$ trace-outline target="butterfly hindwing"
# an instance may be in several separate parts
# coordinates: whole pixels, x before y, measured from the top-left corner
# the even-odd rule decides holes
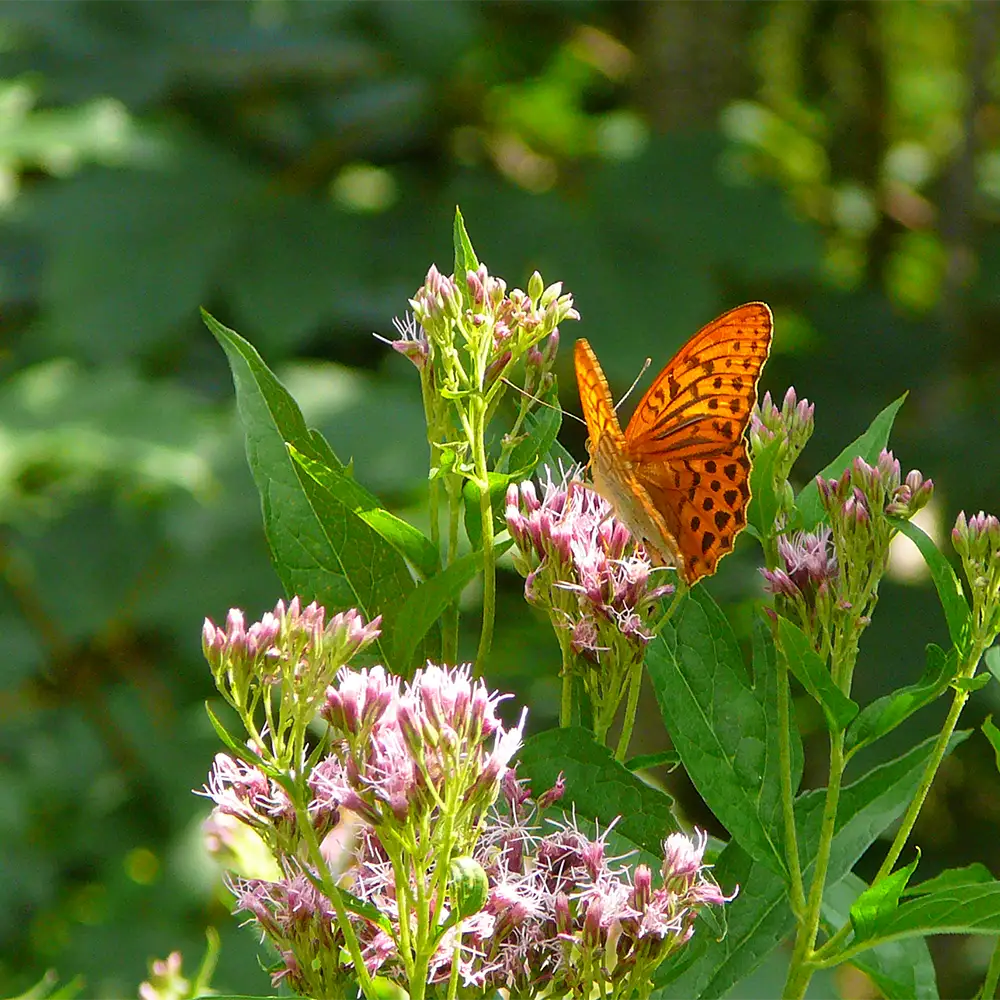
[[[685,578],[690,582],[714,573],[719,559],[733,549],[736,535],[746,526],[746,511],[751,496],[749,485],[750,463],[744,442],[738,441],[726,452],[717,453],[713,458],[696,458],[645,465],[635,471],[636,478],[658,510],[662,510],[671,533],[676,540]]]
[[[773,325],[770,309],[764,303],[750,303],[727,312],[694,335],[659,374],[641,400],[623,434],[617,418],[609,388],[595,354],[584,339],[576,342],[575,359],[581,402],[588,429],[594,487],[611,503],[617,515],[656,558],[676,564],[679,575],[689,584],[714,573],[719,559],[733,549],[736,535],[745,527],[749,488],[750,463],[743,437],[757,396],[757,382],[769,352]]]

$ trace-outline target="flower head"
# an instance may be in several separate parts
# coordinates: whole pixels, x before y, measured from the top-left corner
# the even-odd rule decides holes
[[[975,638],[984,646],[989,646],[1000,632],[1000,518],[982,511],[969,518],[964,511],[959,513],[952,531],[952,542],[960,557],[972,597]]]

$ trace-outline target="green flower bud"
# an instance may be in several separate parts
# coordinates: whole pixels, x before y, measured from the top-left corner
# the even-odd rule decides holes
[[[452,861],[449,869],[451,888],[451,896],[455,910],[463,919],[480,911],[485,904],[489,890],[488,878],[483,867],[470,856],[457,857]]]

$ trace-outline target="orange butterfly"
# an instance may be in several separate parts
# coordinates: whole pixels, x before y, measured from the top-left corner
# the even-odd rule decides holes
[[[575,365],[582,407],[588,429],[593,485],[655,560],[673,566],[689,585],[715,572],[719,559],[732,550],[735,537],[746,524],[750,466],[744,435],[756,397],[758,380],[769,353],[773,327],[772,313],[766,304],[758,302],[736,307],[702,328],[672,358],[641,399],[624,433],[616,415],[607,381],[591,346],[582,338],[575,343]]]

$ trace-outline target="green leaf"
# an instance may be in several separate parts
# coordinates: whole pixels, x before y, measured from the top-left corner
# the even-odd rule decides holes
[[[393,617],[393,662],[405,677],[414,665],[415,655],[421,641],[448,606],[458,598],[464,588],[482,567],[483,554],[481,550],[476,550],[461,557],[447,568],[419,585],[415,589],[396,610]],[[512,545],[512,541],[508,540],[495,548],[498,557]]]
[[[884,941],[933,934],[1000,934],[1000,882],[992,881],[988,883],[967,883],[925,894],[902,904],[891,917],[878,927],[878,936],[871,942]]]
[[[625,767],[631,772],[662,766],[664,766],[673,771],[680,763],[680,757],[676,752],[670,751],[661,752],[634,756],[625,762]]]
[[[307,457],[289,443],[288,448],[293,459],[309,477],[362,520],[411,563],[422,578],[432,577],[439,570],[440,562],[437,548],[420,530],[383,508],[376,499],[351,476],[341,472],[343,468],[331,451],[323,462]],[[314,444],[317,436],[326,444],[325,440],[317,435],[312,438]],[[336,464],[330,465],[330,456]]]
[[[998,770],[1000,770],[1000,730],[992,722],[992,717],[988,715],[982,724],[982,730],[984,734],[990,742],[994,750]]]
[[[369,621],[380,613],[391,623],[391,614],[415,588],[404,558],[357,515],[302,470],[289,453],[286,442],[306,457],[323,463],[330,455],[319,451],[295,402],[249,343],[202,310],[203,319],[228,356],[236,388],[239,413],[245,429],[248,460],[261,497],[266,532],[275,566],[288,595],[297,594],[305,601],[317,600],[331,614],[354,607]],[[389,670],[395,669],[389,654],[391,629],[385,630],[377,641],[377,654]]]
[[[953,648],[947,654],[934,643],[927,646],[926,666],[919,681],[878,699],[864,708],[849,727],[846,737],[845,748],[847,753],[854,753],[885,735],[917,711],[929,704],[947,690],[957,668],[957,651]]]
[[[906,867],[898,870],[869,887],[855,900],[850,909],[850,918],[854,933],[854,941],[859,942],[872,938],[877,932],[880,926],[886,922],[898,908],[900,897],[919,862],[920,852],[917,848],[917,857]]]
[[[466,282],[466,275],[468,271],[476,271],[479,266],[479,262],[467,233],[460,209],[456,205],[453,233],[453,237],[455,256],[455,267],[454,274],[456,283],[463,297],[468,297],[469,293]]]
[[[880,412],[865,432],[850,444],[817,475],[827,479],[839,477],[858,455],[870,464],[875,464],[881,451],[886,447],[896,415],[907,397],[905,393]],[[806,530],[812,530],[823,518],[824,514],[814,476],[796,497],[796,508],[801,518],[801,526]]]
[[[227,730],[206,701],[206,709],[210,722],[219,738],[223,743],[237,759],[248,761],[271,777],[275,777],[277,773],[274,768],[268,764],[252,749],[244,743],[236,740]]]
[[[754,455],[750,478],[751,498],[747,515],[747,522],[757,531],[759,538],[764,538],[772,531],[779,508],[779,500],[774,481],[775,465],[780,455],[782,447],[782,439],[776,438]]]
[[[562,422],[562,412],[558,406],[558,391],[554,380],[548,393],[538,398],[551,405],[541,405],[526,416],[524,423],[524,439],[512,449],[505,467],[512,479],[523,480],[532,475],[544,456],[548,455],[555,444]]]
[[[972,677],[962,677],[956,678],[951,681],[951,687],[958,691],[965,693],[972,693],[981,689],[987,685],[991,680],[992,676],[989,672],[985,672]]]
[[[464,517],[467,536],[472,546],[478,550],[482,546],[482,534],[481,490],[475,482],[467,479],[463,485]],[[495,472],[487,472],[490,494],[494,536],[506,531],[505,508],[505,496],[508,485],[520,476],[513,477]]]
[[[949,869],[932,878],[913,886],[909,886],[904,892],[903,896],[916,896],[941,891],[948,891],[961,886],[986,884],[994,881],[992,873],[983,863],[975,862],[969,865],[959,868]]]
[[[985,651],[983,658],[986,665],[993,677],[1000,681],[1000,646],[994,645]]]
[[[693,938],[683,951],[683,963],[665,963],[656,976],[658,998],[717,1000],[750,974],[795,929],[784,880],[762,863],[754,862],[738,844],[730,843],[717,859],[712,874],[727,893],[739,883],[739,896],[726,906],[729,932],[724,941],[713,940],[699,921]],[[901,816],[917,788],[937,737],[931,737],[903,756],[879,766],[842,791],[829,867],[829,881],[834,884],[844,878],[880,833]],[[818,789],[801,794],[795,804],[800,846],[806,878],[814,866],[826,790]],[[949,752],[970,734],[956,733],[949,745]]]
[[[928,535],[917,525],[905,519],[889,517],[889,522],[917,546],[929,570],[945,615],[952,643],[960,650],[966,649],[972,622],[971,612],[960,582],[953,568]]]
[[[565,793],[559,804],[568,810],[574,804],[578,817],[596,819],[606,826],[617,817],[621,817],[615,829],[635,844],[662,858],[662,843],[666,836],[680,828],[671,810],[673,800],[665,793],[648,785],[615,760],[608,749],[596,741],[590,731],[577,726],[545,731],[529,738],[518,755],[524,774],[531,779],[533,792],[536,796],[555,784],[561,771],[565,777]]]
[[[785,872],[781,843],[778,731],[773,697],[763,697],[767,679],[758,677],[756,685],[750,685],[735,636],[727,620],[704,588],[697,588],[684,599],[674,618],[647,648],[646,665],[667,729],[693,783],[714,814],[751,856],[779,872]]]
[[[868,975],[876,984],[886,1000],[938,1000],[936,972],[926,941],[922,937],[892,942],[885,942],[851,959],[849,963]],[[828,887],[824,895],[822,914],[827,931],[831,933],[849,920],[850,906],[857,897],[867,889],[867,883],[850,872],[836,884]]]
[[[784,618],[778,618],[780,645],[785,654],[789,668],[806,690],[822,706],[830,731],[838,731],[846,727],[858,713],[859,709],[856,703],[843,693],[833,680],[825,662],[816,652],[809,638],[792,622]]]

